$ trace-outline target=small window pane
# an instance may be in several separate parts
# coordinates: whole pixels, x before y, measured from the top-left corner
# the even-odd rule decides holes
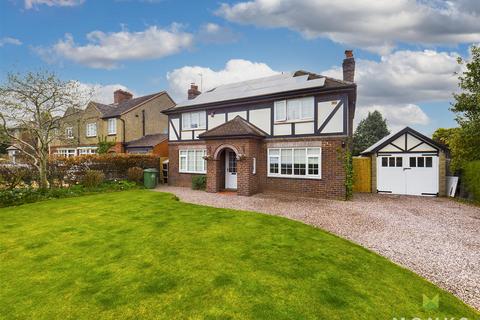
[[[401,167],[403,166],[402,159],[403,161],[402,157],[396,157],[396,167]]]
[[[284,100],[282,101],[276,101],[275,104],[274,113],[275,111],[275,121],[282,121],[286,120],[286,101]]]
[[[319,173],[319,158],[317,157],[309,157],[308,160],[308,174],[311,175],[318,175]]]
[[[305,175],[306,173],[306,150],[304,149],[294,149],[294,174],[297,175]]]
[[[292,174],[292,149],[281,149],[281,174]]]
[[[426,157],[425,160],[425,166],[428,167],[432,167],[432,157]]]
[[[314,98],[312,97],[302,98],[302,108],[301,113],[302,119],[309,119],[314,117]]]
[[[410,166],[411,167],[416,167],[416,157],[411,157],[409,158]]]
[[[203,172],[204,170],[204,166],[203,151],[201,150],[197,150],[195,153],[195,157],[196,164],[195,162],[196,167],[196,171],[199,172]]]
[[[393,157],[389,157],[389,167],[395,167],[395,158]]]
[[[194,163],[195,155],[195,150],[188,150],[188,154],[187,161],[188,171],[194,172],[195,170],[195,161]]]
[[[422,157],[417,157],[417,163],[418,167],[424,167],[424,158]]]
[[[269,152],[270,155],[273,156],[278,156],[280,153],[279,149],[270,149]]]
[[[310,155],[320,155],[320,148],[308,148],[307,150],[307,154]]]
[[[292,100],[287,100],[287,120],[297,120],[301,119],[301,100],[299,99],[290,99]]]
[[[277,157],[270,157],[270,173],[273,173],[278,174],[279,172],[279,158]]]
[[[388,158],[386,157],[382,157],[382,167],[387,167],[388,165]]]

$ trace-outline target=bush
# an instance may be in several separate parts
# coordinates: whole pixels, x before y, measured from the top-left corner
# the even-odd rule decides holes
[[[68,183],[72,183],[80,181],[86,170],[98,170],[104,172],[106,180],[126,179],[128,169],[132,167],[138,167],[143,169],[150,168],[154,168],[160,171],[160,157],[153,155],[119,154],[103,154],[99,155],[88,155],[68,158],[60,157],[52,157],[49,161],[49,166],[57,167],[56,171],[64,171],[64,180]]]
[[[464,167],[462,178],[465,183],[466,188],[471,195],[475,201],[480,201],[480,160],[466,163]]]
[[[205,190],[206,188],[206,179],[207,179],[205,175],[200,175],[196,176],[193,176],[192,179],[192,189],[195,190]]]
[[[44,200],[61,198],[74,197],[89,194],[104,192],[110,192],[134,189],[138,188],[137,183],[123,180],[103,183],[96,188],[87,188],[82,185],[76,185],[66,188],[54,188],[42,190],[31,188],[20,188],[9,190],[0,191],[0,207],[14,206],[23,204],[36,202]]]
[[[102,172],[98,170],[87,170],[84,174],[82,178],[82,185],[87,188],[95,188],[99,186],[100,184],[104,182],[105,178],[105,174]]]
[[[30,185],[35,178],[34,173],[37,171],[27,166],[19,166],[5,165],[0,167],[0,189],[5,189],[10,190],[15,188],[23,184]]]
[[[127,170],[127,179],[130,181],[132,181],[138,184],[141,184],[143,181],[143,169],[139,167],[132,167]]]

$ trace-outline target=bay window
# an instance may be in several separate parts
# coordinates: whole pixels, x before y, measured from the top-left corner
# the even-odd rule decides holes
[[[179,150],[179,172],[184,173],[202,173],[202,174],[206,173],[206,161],[203,159],[206,154],[206,150],[202,149],[191,149],[189,150]]]
[[[318,146],[313,148],[268,148],[268,176],[273,177],[298,177],[320,179],[321,177],[321,150]]]
[[[206,112],[204,111],[199,111],[197,112],[190,112],[182,113],[182,130],[206,129]]]
[[[275,122],[279,122],[288,121],[292,122],[299,121],[304,121],[313,120],[314,116],[314,97],[303,97],[305,98],[292,99],[276,101],[275,102],[274,106]]]

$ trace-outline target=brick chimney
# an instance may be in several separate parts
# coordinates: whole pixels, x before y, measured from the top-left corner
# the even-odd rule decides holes
[[[190,100],[195,98],[202,93],[198,90],[198,86],[194,84],[196,83],[191,83],[191,86],[189,90],[188,88],[188,99]]]
[[[343,69],[343,80],[345,81],[354,82],[355,66],[355,61],[352,50],[346,50],[345,53],[345,58],[342,65]]]
[[[133,95],[130,93],[126,91],[119,89],[114,92],[114,103],[117,104],[121,103],[124,101],[126,101],[132,99]]]

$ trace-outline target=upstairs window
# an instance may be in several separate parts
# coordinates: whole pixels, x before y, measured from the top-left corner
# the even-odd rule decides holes
[[[97,124],[95,123],[88,123],[86,126],[86,136],[89,137],[96,137],[97,135]]]
[[[206,112],[204,111],[200,111],[196,112],[191,112],[183,113],[182,116],[182,130],[191,130],[202,129],[206,129]]]
[[[73,131],[73,127],[66,127],[65,132],[65,136],[70,139],[73,138],[74,138]]]
[[[108,135],[115,135],[116,133],[116,118],[112,118],[108,119]]]
[[[314,97],[306,97],[304,98],[275,101],[274,108],[275,118],[275,122],[279,122],[288,121],[288,122],[303,121],[313,120],[314,114]]]

